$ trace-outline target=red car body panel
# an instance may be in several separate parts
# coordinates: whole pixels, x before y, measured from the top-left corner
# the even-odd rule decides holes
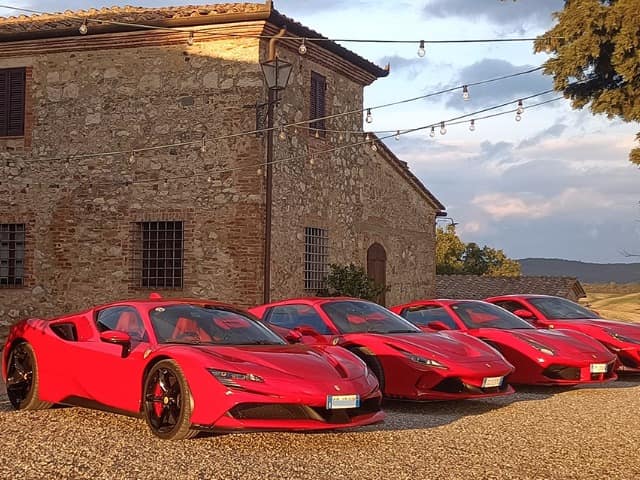
[[[12,327],[2,357],[2,376],[7,380],[7,364],[12,345],[26,340],[33,347],[38,365],[39,397],[43,402],[78,404],[89,403],[136,415],[142,413],[142,393],[145,374],[160,359],[173,359],[178,363],[187,381],[193,400],[191,423],[200,429],[251,429],[321,430],[356,426],[380,422],[385,417],[380,408],[382,396],[375,377],[357,356],[341,348],[328,345],[204,345],[158,343],[148,314],[152,309],[179,304],[193,304],[221,307],[250,316],[241,310],[225,304],[200,300],[153,299],[118,302],[93,308],[84,312],[50,320],[34,319],[25,320]],[[127,306],[137,309],[148,336],[138,341],[132,339],[130,352],[124,356],[122,346],[102,341],[95,321],[98,310],[119,306]],[[235,414],[234,408],[248,405],[270,406],[279,405],[293,406],[308,413],[297,417],[279,418]],[[349,411],[348,415],[331,415],[334,411],[325,409],[328,395],[359,395],[361,407]],[[264,382],[239,381],[239,388],[226,387],[209,372],[208,368],[233,372],[249,372],[262,378]],[[61,324],[74,326],[76,333],[76,340],[63,339],[54,329]]]
[[[443,310],[455,324],[459,334],[467,334],[487,342],[501,352],[509,362],[515,366],[515,371],[508,377],[508,381],[515,384],[550,385],[571,385],[587,383],[598,383],[615,380],[615,356],[591,338],[578,332],[567,330],[546,331],[533,328],[524,329],[484,328],[470,328],[462,319],[454,306],[468,304],[485,303],[471,300],[458,300],[440,299],[438,300],[421,300],[392,307],[392,311],[406,318],[408,312],[418,310],[423,307],[434,307]],[[591,373],[591,364],[607,365],[606,372]],[[417,325],[425,331],[432,331],[428,325]],[[554,354],[547,354],[539,348],[546,349]]]
[[[329,333],[313,333],[302,336],[299,340],[306,343],[327,343],[365,351],[380,363],[384,376],[384,393],[386,397],[416,400],[447,400],[493,396],[513,393],[513,389],[505,382],[498,388],[483,389],[482,384],[486,377],[505,377],[513,371],[513,367],[496,351],[482,342],[457,332],[435,333],[393,333],[341,332],[321,306],[334,302],[365,302],[361,300],[345,297],[319,298],[312,297],[286,300],[249,309],[276,331],[287,338],[297,328],[283,328],[269,323],[270,312],[276,307],[291,306],[304,306],[313,310],[321,320]],[[409,359],[411,355],[435,360],[448,368],[437,368],[419,364]],[[448,382],[464,385],[463,391],[445,388]]]
[[[569,319],[555,318],[544,314],[531,300],[543,298],[560,298],[542,295],[508,295],[488,298],[485,301],[496,304],[505,304],[505,302],[513,302],[533,315],[528,321],[538,328],[547,329],[558,329],[571,330],[583,333],[600,342],[618,357],[618,372],[640,373],[640,325],[636,324],[604,319],[592,311],[594,318],[573,318]],[[618,337],[612,336],[609,332],[613,332]]]

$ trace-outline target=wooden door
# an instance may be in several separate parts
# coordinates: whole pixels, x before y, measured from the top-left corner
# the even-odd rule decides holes
[[[378,243],[373,243],[369,248],[367,252],[367,272],[369,277],[378,285],[386,286],[386,261],[387,259],[386,252],[383,246]],[[386,300],[386,296],[384,290],[375,301],[384,307]]]

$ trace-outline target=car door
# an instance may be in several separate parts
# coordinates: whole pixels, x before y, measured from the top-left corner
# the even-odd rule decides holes
[[[103,308],[94,312],[94,319],[98,334],[95,338],[80,344],[76,357],[78,364],[78,380],[84,393],[83,397],[109,407],[134,412],[139,411],[140,406],[145,353],[150,346],[148,334],[140,313],[134,306],[120,305]],[[129,348],[125,348],[121,345],[102,341],[98,333],[113,330],[124,332],[130,335],[131,341]]]

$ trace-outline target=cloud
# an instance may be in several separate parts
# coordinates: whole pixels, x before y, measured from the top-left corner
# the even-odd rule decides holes
[[[567,125],[560,123],[556,123],[548,128],[529,138],[524,140],[519,144],[517,148],[526,148],[536,146],[542,142],[554,137],[558,137],[567,129]]]
[[[531,73],[520,75],[514,77],[485,84],[469,87],[470,100],[464,101],[461,95],[449,95],[445,106],[462,110],[479,106],[496,105],[549,90],[553,88],[552,77],[544,76],[540,70]],[[449,85],[462,85],[512,75],[530,70],[537,67],[532,65],[517,65],[501,59],[486,58],[460,69]],[[535,104],[540,99],[534,98],[528,101]]]
[[[392,74],[398,72],[404,73],[410,75],[411,77],[415,77],[424,72],[426,68],[425,68],[429,63],[427,59],[417,57],[413,58],[407,58],[396,55],[391,56],[385,56],[376,61],[376,64],[383,66],[389,64],[391,69]]]
[[[521,27],[522,26],[538,26],[546,29],[552,25],[552,12],[563,10],[564,0],[533,0],[509,1],[487,0],[431,0],[423,9],[424,16],[429,19],[455,17],[472,20],[477,23],[479,17],[502,27],[506,25]]]

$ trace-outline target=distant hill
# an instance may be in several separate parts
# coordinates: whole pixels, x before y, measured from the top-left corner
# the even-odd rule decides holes
[[[560,259],[527,258],[518,260],[521,266],[522,275],[565,276],[575,277],[584,283],[607,283],[611,282],[620,283],[636,283],[640,282],[640,263],[625,264],[621,263],[603,264],[564,260]]]

